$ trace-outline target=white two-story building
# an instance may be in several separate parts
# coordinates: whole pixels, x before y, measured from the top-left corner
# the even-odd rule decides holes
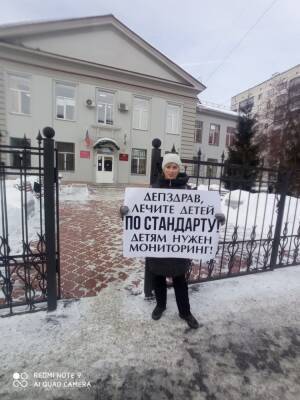
[[[59,154],[59,169],[65,180],[101,183],[149,183],[152,140],[158,137],[162,142],[162,155],[174,145],[182,157],[192,158],[194,150],[194,132],[196,113],[197,95],[204,90],[205,86],[141,38],[113,16],[101,16],[44,22],[0,25],[0,129],[5,142],[12,145],[19,145],[25,133],[32,146],[36,144],[36,136],[43,127],[52,126],[56,132],[55,137]]]
[[[217,163],[222,161],[222,156],[224,153],[224,159],[227,159],[228,147],[232,145],[237,131],[238,113],[221,107],[221,106],[204,103],[198,103],[197,108],[195,124],[194,145],[194,152],[193,157],[197,160],[199,149],[201,153],[201,160],[206,162]],[[212,176],[216,176],[217,171],[217,167],[209,164],[205,169],[202,165],[201,172],[202,175]],[[189,172],[194,173],[191,169]]]

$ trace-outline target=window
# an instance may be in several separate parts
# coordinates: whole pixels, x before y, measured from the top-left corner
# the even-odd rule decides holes
[[[166,128],[166,132],[172,134],[179,134],[180,132],[180,106],[169,104],[167,106],[167,115]]]
[[[29,115],[31,112],[31,101],[30,78],[28,77],[9,74],[9,97],[10,111],[16,113]]]
[[[209,144],[212,145],[218,146],[219,144],[220,129],[220,125],[214,124],[210,124],[209,139]]]
[[[148,130],[149,109],[149,101],[146,99],[139,98],[135,97],[134,99],[133,108],[133,128],[135,129],[144,130]]]
[[[57,146],[58,154],[58,169],[61,171],[74,171],[75,169],[75,147],[74,143],[58,142],[56,142]]]
[[[226,146],[232,146],[234,143],[234,141],[236,133],[236,128],[232,127],[227,127],[226,136]]]
[[[146,175],[146,165],[147,151],[143,149],[132,149],[131,168],[131,174]]]
[[[207,177],[209,177],[216,178],[217,174],[217,165],[207,165]],[[208,157],[207,162],[212,163],[216,163],[219,161],[216,159],[209,158]]]
[[[202,136],[203,126],[203,122],[199,120],[195,120],[195,127],[194,142],[197,143],[202,143]]]
[[[14,168],[19,168],[23,167],[24,169],[25,165],[27,168],[31,166],[31,157],[30,152],[25,150],[25,152],[21,149],[16,149],[16,152],[13,152],[11,156],[11,166]],[[10,145],[13,146],[20,146],[24,148],[25,146],[30,147],[31,142],[30,139],[26,139],[26,143],[24,142],[24,138],[17,138],[11,137],[10,140]],[[21,162],[22,158],[23,157],[24,162],[22,166]],[[21,154],[22,157],[20,157]]]
[[[282,106],[286,105],[286,107],[289,99],[288,98],[288,94],[286,93],[278,95],[277,95],[275,99],[276,106]]]
[[[299,94],[300,81],[300,77],[296,77],[294,78],[289,81],[289,88],[291,92],[292,90],[296,89],[297,94]]]
[[[277,90],[280,91],[281,91],[287,88],[287,83],[289,82],[285,81],[280,81],[282,82],[278,82],[277,85]]]
[[[97,122],[100,123],[108,125],[113,125],[113,113],[114,95],[113,93],[104,91],[99,89],[98,88],[96,93],[97,113]]]
[[[64,83],[60,83],[56,82],[55,90],[56,104],[56,118],[60,119],[71,120],[75,120],[75,86],[70,84]]]
[[[254,105],[254,96],[253,96],[244,100],[239,103],[239,110],[243,111],[247,113],[247,112],[251,112],[252,109]]]

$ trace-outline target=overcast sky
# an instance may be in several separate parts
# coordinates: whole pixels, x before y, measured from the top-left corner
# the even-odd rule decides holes
[[[299,64],[300,54],[299,48],[300,38],[300,0],[253,0],[249,1],[233,0],[107,0],[1,0],[0,24],[45,19],[57,19],[107,14],[112,13],[131,29],[207,86],[206,90],[200,95],[200,99],[221,104],[229,105],[232,96],[268,78],[275,72],[280,72]]]

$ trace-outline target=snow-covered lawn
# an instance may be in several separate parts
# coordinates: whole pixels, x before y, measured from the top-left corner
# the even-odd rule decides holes
[[[0,319],[1,342],[0,351],[1,366],[0,383],[0,400],[65,399],[91,400],[164,399],[267,400],[300,400],[300,265],[264,273],[194,285],[189,288],[192,311],[202,326],[197,330],[192,330],[178,317],[173,289],[168,290],[168,307],[160,321],[153,321],[150,316],[155,302],[145,300],[143,295],[134,295],[126,289],[126,284],[112,284],[94,297],[60,301],[56,311],[21,315]],[[26,373],[28,385],[24,388],[13,386],[13,373]],[[88,384],[89,387],[53,387],[53,382],[63,385]],[[42,373],[63,373],[60,377],[54,379]]]
[[[271,225],[273,228],[273,235],[277,217],[277,202],[280,196],[268,193],[252,193],[244,191],[236,190],[226,194],[222,200],[222,210],[227,218],[228,215],[228,225],[231,229],[235,226],[238,226],[238,239],[242,239],[245,235],[245,239],[249,239],[254,225],[256,228],[256,238],[266,238]],[[300,218],[300,207],[298,206],[299,200],[298,198],[287,196],[286,198],[283,222],[287,222],[287,235],[295,234],[299,226]],[[244,228],[247,228],[244,235]],[[282,229],[284,228],[284,223]]]
[[[15,180],[6,180],[7,222],[9,235],[8,240],[11,255],[15,254],[19,254],[23,252],[22,245],[23,247],[22,240],[26,240],[26,233],[25,219],[27,220],[28,242],[35,242],[39,240],[38,236],[41,232],[45,232],[44,221],[44,204],[43,195],[41,202],[37,197],[33,195],[33,191],[20,190],[20,183],[19,178]],[[65,202],[70,201],[80,203],[88,201],[89,197],[88,186],[85,184],[74,184],[70,185],[61,185],[59,196],[61,202]],[[39,178],[33,177],[28,177],[27,180],[28,184],[33,188],[33,184]],[[1,223],[0,226],[0,236],[3,236],[3,228]],[[2,219],[2,211],[0,207],[0,222]],[[23,197],[23,204],[28,206],[22,208],[22,195]],[[42,213],[40,213],[40,204],[42,209]],[[27,214],[27,219],[25,216],[25,211]]]
[[[19,180],[6,180],[7,221],[8,231],[8,242],[10,249],[10,254],[18,254],[22,253],[22,242],[23,236],[26,241],[26,235],[25,224],[21,222],[27,220],[28,232],[28,241],[38,241],[37,231],[40,233],[40,201],[35,197],[33,195],[32,191],[19,190],[18,186]],[[0,230],[0,236],[3,236],[3,227],[1,223]],[[2,221],[2,211],[0,207],[0,221]],[[25,206],[21,207],[22,201],[21,201],[23,195],[23,203]],[[27,182],[31,185],[30,181]]]

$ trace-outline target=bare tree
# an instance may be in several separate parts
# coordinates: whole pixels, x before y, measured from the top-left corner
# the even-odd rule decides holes
[[[288,82],[283,80],[278,80],[270,87],[269,92],[257,113],[259,122],[258,129],[257,141],[260,145],[260,149],[261,155],[265,157],[266,162],[269,167],[296,168],[300,168],[300,158],[296,157],[297,151],[295,152],[300,143],[300,77],[296,77]]]

